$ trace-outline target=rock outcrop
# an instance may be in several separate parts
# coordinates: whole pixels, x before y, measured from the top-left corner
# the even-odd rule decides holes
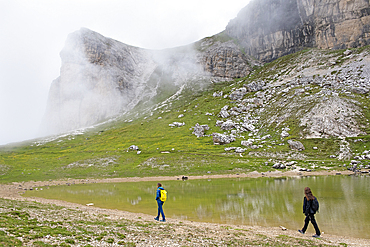
[[[205,71],[209,72],[214,78],[218,78],[224,80],[228,78],[237,78],[244,77],[249,74],[251,70],[251,66],[258,63],[242,52],[240,47],[232,40],[221,33],[211,38],[206,38],[196,43],[197,48],[200,53],[198,54],[199,60],[203,67]],[[223,42],[216,40],[221,36],[228,41]]]
[[[241,10],[237,17],[230,22],[226,28],[226,32],[229,36],[238,40],[246,53],[262,61],[270,61],[287,54],[295,52],[305,47],[314,47],[326,49],[337,48],[349,48],[367,45],[370,43],[370,8],[369,1],[365,0],[254,0]]]

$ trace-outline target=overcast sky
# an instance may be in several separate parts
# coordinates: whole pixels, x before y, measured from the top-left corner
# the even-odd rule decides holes
[[[127,44],[150,49],[159,49],[185,45],[223,31],[230,20],[234,18],[241,9],[248,4],[249,0],[149,0],[18,0],[0,0],[0,144],[25,140],[36,137],[41,120],[45,110],[48,93],[51,82],[59,76],[60,62],[59,53],[62,49],[68,34],[84,27]]]

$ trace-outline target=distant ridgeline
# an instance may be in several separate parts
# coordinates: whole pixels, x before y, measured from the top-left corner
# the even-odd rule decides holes
[[[231,37],[235,38],[244,49],[246,53],[262,61],[270,61],[287,54],[297,52],[304,47],[316,47],[322,49],[338,49],[351,48],[368,45],[370,41],[370,8],[368,0],[253,0],[250,4],[240,11],[237,17],[231,21],[226,28],[226,33]]]
[[[150,106],[158,102],[158,98],[168,98],[190,83],[202,83],[224,81],[247,76],[253,66],[300,50],[306,47],[314,47],[326,49],[335,48],[347,48],[368,45],[370,37],[370,12],[369,1],[361,0],[254,0],[241,10],[237,17],[230,21],[224,32],[201,40],[191,45],[158,51],[153,51],[130,46],[106,37],[85,28],[70,34],[63,49],[60,54],[62,62],[59,76],[51,85],[47,106],[42,125],[42,132],[46,135],[59,133],[92,125],[133,109],[138,104]]]

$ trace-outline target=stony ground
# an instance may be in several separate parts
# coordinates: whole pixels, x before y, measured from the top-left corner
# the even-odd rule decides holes
[[[1,185],[0,196],[4,199],[0,199],[0,246],[7,246],[268,246],[370,246],[370,240],[336,236],[324,234],[320,239],[313,238],[309,235],[300,235],[295,228],[284,230],[279,227],[267,227],[232,225],[216,224],[185,221],[174,219],[167,219],[166,223],[154,221],[153,216],[126,212],[117,210],[104,209],[60,201],[37,198],[24,198],[19,195],[21,190],[19,184]],[[21,186],[30,187],[47,183],[56,183],[63,184],[68,181],[38,182],[25,183]],[[96,181],[79,180],[80,183],[91,182],[100,182]],[[131,179],[120,179],[124,181],[136,179],[141,180],[145,178],[135,178]],[[146,178],[151,181],[159,178]]]

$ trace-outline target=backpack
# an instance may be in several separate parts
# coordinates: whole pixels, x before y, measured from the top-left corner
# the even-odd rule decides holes
[[[316,197],[315,198],[312,202],[311,207],[311,208],[314,212],[315,214],[319,209],[319,203]]]
[[[165,189],[161,189],[160,192],[160,199],[163,203],[164,202],[167,200],[167,191]]]

